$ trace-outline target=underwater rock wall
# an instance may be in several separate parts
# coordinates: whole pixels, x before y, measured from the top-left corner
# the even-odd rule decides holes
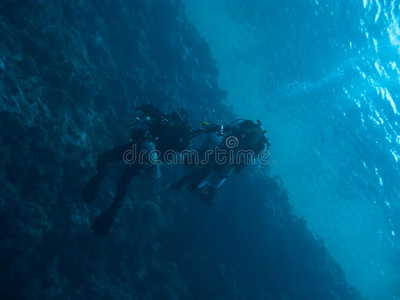
[[[186,193],[168,191],[169,178],[177,178],[186,171],[181,167],[165,166],[161,169],[165,175],[161,184],[154,186],[141,176],[133,182],[125,202],[110,234],[104,238],[94,236],[90,229],[90,223],[111,200],[120,165],[110,174],[95,205],[88,207],[79,197],[83,184],[95,171],[96,154],[129,139],[129,123],[135,115],[135,107],[151,102],[166,111],[183,105],[188,111],[194,127],[204,120],[227,122],[234,117],[224,102],[227,94],[218,87],[218,72],[207,43],[186,20],[182,1],[165,0],[141,1],[116,0],[110,1],[3,0],[0,4],[0,165],[0,298],[5,299],[312,299],[359,299],[359,293],[347,285],[342,270],[325,250],[321,241],[309,232],[304,221],[293,217],[286,193],[276,179],[269,178],[265,172],[253,167],[231,179],[220,192],[213,207],[207,207]]]

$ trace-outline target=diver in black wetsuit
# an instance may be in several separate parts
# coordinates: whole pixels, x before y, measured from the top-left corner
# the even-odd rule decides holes
[[[104,236],[110,229],[124,197],[128,186],[134,176],[139,175],[142,170],[151,175],[152,179],[158,179],[160,176],[159,164],[162,160],[166,151],[175,151],[180,152],[188,147],[192,133],[192,128],[186,123],[187,116],[184,109],[178,109],[169,114],[165,114],[153,105],[149,104],[138,108],[142,113],[133,126],[131,138],[129,143],[119,146],[104,153],[99,155],[97,161],[97,174],[88,181],[83,190],[83,199],[88,204],[93,204],[99,187],[107,172],[107,163],[109,162],[122,160],[127,164],[122,175],[118,181],[116,194],[112,203],[108,209],[98,216],[92,225],[92,229],[96,234]]]
[[[262,128],[262,124],[258,119],[256,124],[252,121],[239,119],[225,126],[203,122],[203,128],[194,131],[194,136],[204,133],[210,133],[220,137],[220,142],[216,145],[209,145],[210,139],[206,141],[207,146],[202,146],[200,153],[203,153],[203,163],[200,163],[197,169],[189,173],[171,185],[171,189],[178,189],[187,184],[189,191],[199,193],[202,200],[206,205],[211,205],[216,191],[225,181],[231,174],[240,172],[252,159],[256,159],[260,155],[268,154],[268,150],[270,145],[269,140],[266,136],[266,131]],[[204,148],[209,148],[205,152]]]

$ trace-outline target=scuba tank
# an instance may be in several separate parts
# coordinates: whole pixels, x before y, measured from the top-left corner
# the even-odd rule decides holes
[[[259,142],[267,146],[267,152],[270,145],[269,139],[266,134],[268,132],[263,127],[263,125],[260,120],[257,120],[257,124],[250,120],[240,119],[236,119],[229,124],[230,132],[227,136],[233,136],[237,138],[239,147],[252,146]]]
[[[140,145],[141,151],[144,151],[144,155],[140,155],[144,160],[143,162],[139,162],[143,164],[143,169],[147,176],[149,176],[153,181],[161,178],[161,174],[159,164],[158,156],[156,150],[155,143],[147,139],[144,139],[141,143]]]

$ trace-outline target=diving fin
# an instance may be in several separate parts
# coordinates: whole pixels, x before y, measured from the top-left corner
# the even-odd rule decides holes
[[[112,226],[117,213],[119,209],[120,205],[121,202],[114,202],[109,208],[98,216],[93,223],[91,227],[94,233],[101,236],[105,236],[110,230]]]
[[[199,171],[194,171],[185,175],[185,176],[171,184],[170,189],[175,190],[176,190],[187,184],[189,182],[195,177],[199,174]]]
[[[93,204],[94,201],[98,191],[99,187],[105,176],[106,172],[105,170],[98,172],[95,176],[90,179],[85,186],[82,192],[82,195],[85,203],[89,204]]]
[[[202,181],[198,184],[198,188],[200,189],[208,185],[216,189],[220,188],[220,186],[224,183],[226,179],[225,177],[221,177],[218,170],[214,170]]]
[[[206,193],[202,193],[201,192],[200,197],[203,202],[204,203],[209,206],[213,203],[213,198],[215,194],[215,189],[211,187],[210,186],[208,190]]]

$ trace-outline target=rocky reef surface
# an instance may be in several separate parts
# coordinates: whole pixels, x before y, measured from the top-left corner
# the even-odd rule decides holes
[[[186,172],[182,166],[162,166],[164,177],[159,185],[153,185],[143,176],[132,182],[127,198],[110,234],[104,238],[97,237],[90,231],[90,222],[109,204],[115,189],[115,179],[122,166],[117,165],[105,182],[98,200],[92,207],[84,204],[80,195],[83,184],[94,174],[97,154],[129,139],[129,123],[134,116],[136,107],[150,102],[167,111],[177,107],[186,107],[193,127],[205,120],[225,122],[235,117],[224,103],[227,94],[218,87],[218,72],[208,45],[185,18],[182,0],[74,0],[3,0],[0,4],[0,215],[0,299],[361,299],[359,293],[347,284],[341,268],[326,251],[321,240],[308,230],[305,221],[293,216],[286,192],[278,178],[269,178],[266,169],[253,167],[232,178],[217,195],[215,206],[207,207],[184,191],[174,192],[167,190],[172,178],[177,178]]]

